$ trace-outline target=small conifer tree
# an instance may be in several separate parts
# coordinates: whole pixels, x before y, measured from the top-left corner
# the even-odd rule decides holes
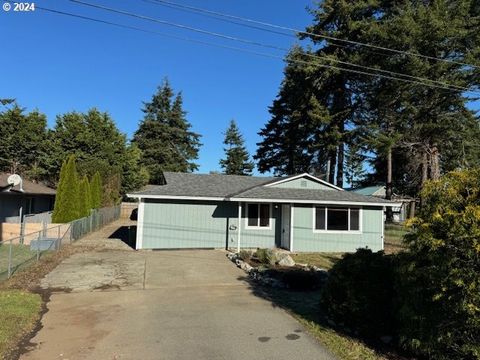
[[[100,208],[102,204],[102,181],[99,172],[96,172],[93,177],[91,183],[90,189],[91,197],[91,208],[96,209]]]
[[[57,223],[64,223],[72,221],[80,217],[81,215],[80,204],[78,175],[76,168],[75,156],[72,155],[63,163],[60,174],[60,179],[58,185],[53,214],[52,215],[52,222]]]
[[[81,217],[85,217],[89,215],[92,207],[91,206],[91,196],[89,183],[88,178],[84,176],[79,185],[79,194],[80,212]]]

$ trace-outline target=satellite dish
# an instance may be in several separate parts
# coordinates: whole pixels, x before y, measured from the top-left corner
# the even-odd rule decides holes
[[[10,185],[15,186],[20,185],[20,191],[24,192],[23,191],[22,184],[22,180],[20,176],[17,174],[11,174],[7,179],[7,183]]]
[[[7,180],[7,183],[10,185],[16,186],[20,184],[22,180],[21,177],[17,174],[13,174],[9,176]]]

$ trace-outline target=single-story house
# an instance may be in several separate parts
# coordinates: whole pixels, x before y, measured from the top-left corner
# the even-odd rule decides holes
[[[400,223],[404,222],[410,216],[410,212],[412,203],[415,203],[415,199],[407,196],[403,196],[393,193],[392,200],[398,204],[392,207],[393,217],[393,221]],[[379,198],[385,199],[386,195],[386,185],[374,185],[372,186],[362,187],[350,189],[352,191],[362,195],[378,197]]]
[[[22,184],[15,186],[8,184],[7,180],[10,174],[1,172],[0,175],[0,222],[19,222],[20,210],[21,208],[22,216],[43,213],[53,210],[56,191],[42,184],[23,179]]]
[[[374,251],[383,250],[384,219],[383,214],[384,207],[396,204],[379,198],[349,192],[309,174],[303,174],[286,177],[259,177],[213,174],[201,174],[164,172],[165,185],[154,186],[128,195],[139,200],[136,249],[209,248],[227,248],[239,250],[245,248],[269,248],[278,247],[297,252],[345,252],[367,247]]]

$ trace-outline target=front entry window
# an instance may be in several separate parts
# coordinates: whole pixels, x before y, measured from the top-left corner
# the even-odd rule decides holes
[[[247,228],[270,228],[271,208],[270,204],[247,204]]]

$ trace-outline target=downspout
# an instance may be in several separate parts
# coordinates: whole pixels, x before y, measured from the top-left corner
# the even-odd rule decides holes
[[[242,205],[240,201],[238,204],[238,229],[237,246],[237,250],[238,254],[240,251],[240,247],[241,231],[241,225],[242,227],[241,221],[242,209]]]

